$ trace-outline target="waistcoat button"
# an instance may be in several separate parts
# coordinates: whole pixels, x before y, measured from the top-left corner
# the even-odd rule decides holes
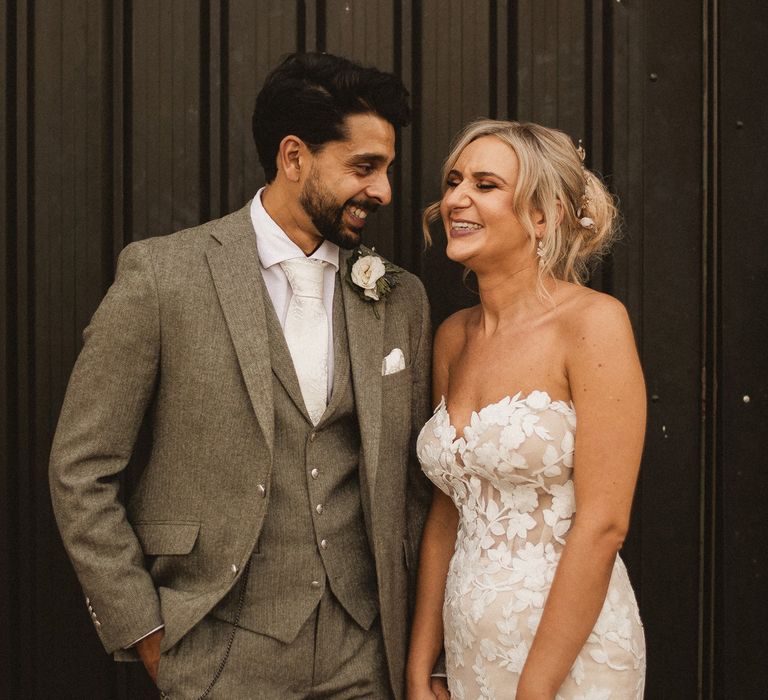
[[[319,471],[317,468],[313,468],[310,473],[310,474],[313,479],[317,479],[319,475]]]
[[[315,508],[316,512],[320,515],[323,511],[323,505],[321,504],[317,504]]]
[[[233,563],[234,564],[231,564],[230,570],[233,575],[236,575],[238,571],[238,569],[237,565]]]
[[[265,497],[266,493],[266,490],[264,485],[262,484],[258,484],[257,489],[258,492],[261,497]]]
[[[316,580],[313,580],[311,583],[311,587],[316,589],[320,587],[320,582]]]
[[[320,542],[320,546],[323,550],[327,549],[328,544],[326,539],[322,539]]]

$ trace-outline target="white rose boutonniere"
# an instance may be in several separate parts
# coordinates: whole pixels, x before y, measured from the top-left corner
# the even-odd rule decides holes
[[[397,284],[397,276],[402,273],[403,269],[386,260],[377,254],[374,250],[361,245],[354,250],[347,263],[347,281],[364,301],[372,303],[385,299]],[[374,304],[373,311],[378,319],[378,312]]]
[[[386,270],[381,258],[371,255],[367,255],[358,258],[353,265],[351,269],[351,278],[354,284],[362,288],[365,296],[376,301],[379,301],[379,294],[376,288],[378,280],[385,275]]]

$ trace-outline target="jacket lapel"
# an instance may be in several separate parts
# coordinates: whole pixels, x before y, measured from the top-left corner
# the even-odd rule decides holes
[[[254,231],[251,221],[250,202],[244,208],[220,220],[215,225],[210,235],[219,243],[209,247],[206,253],[213,280],[232,340],[248,393],[271,456],[274,442],[274,410],[271,361],[267,328],[264,287]]]
[[[372,503],[375,486],[375,480],[378,463],[382,415],[382,378],[381,374],[385,311],[385,303],[379,302],[377,306],[378,319],[370,303],[362,300],[346,280],[347,261],[351,253],[343,250],[340,256],[341,285],[346,321],[354,393],[360,429],[366,479]]]
[[[335,283],[333,305],[334,372],[331,397],[326,412],[321,420],[320,425],[333,416],[345,393],[349,377],[349,348],[344,311],[344,305],[341,295],[341,289],[340,274],[335,275]]]

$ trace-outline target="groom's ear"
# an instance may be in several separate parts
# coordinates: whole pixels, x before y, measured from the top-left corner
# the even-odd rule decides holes
[[[293,135],[288,135],[281,140],[279,147],[277,157],[277,167],[284,172],[286,178],[291,182],[298,182],[301,177],[301,170],[308,152],[306,145],[300,138]]]

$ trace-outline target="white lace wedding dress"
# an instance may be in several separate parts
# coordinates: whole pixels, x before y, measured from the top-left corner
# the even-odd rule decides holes
[[[452,700],[514,699],[521,671],[532,642],[576,508],[572,472],[576,416],[572,404],[551,400],[547,393],[535,391],[524,397],[505,398],[476,412],[458,440],[443,399],[418,438],[418,455],[426,475],[453,500],[460,513],[456,544],[447,579],[443,614],[447,671]],[[644,635],[635,598],[623,561],[617,555],[604,605],[594,628],[556,696],[560,700],[631,700],[642,699],[645,673]]]

